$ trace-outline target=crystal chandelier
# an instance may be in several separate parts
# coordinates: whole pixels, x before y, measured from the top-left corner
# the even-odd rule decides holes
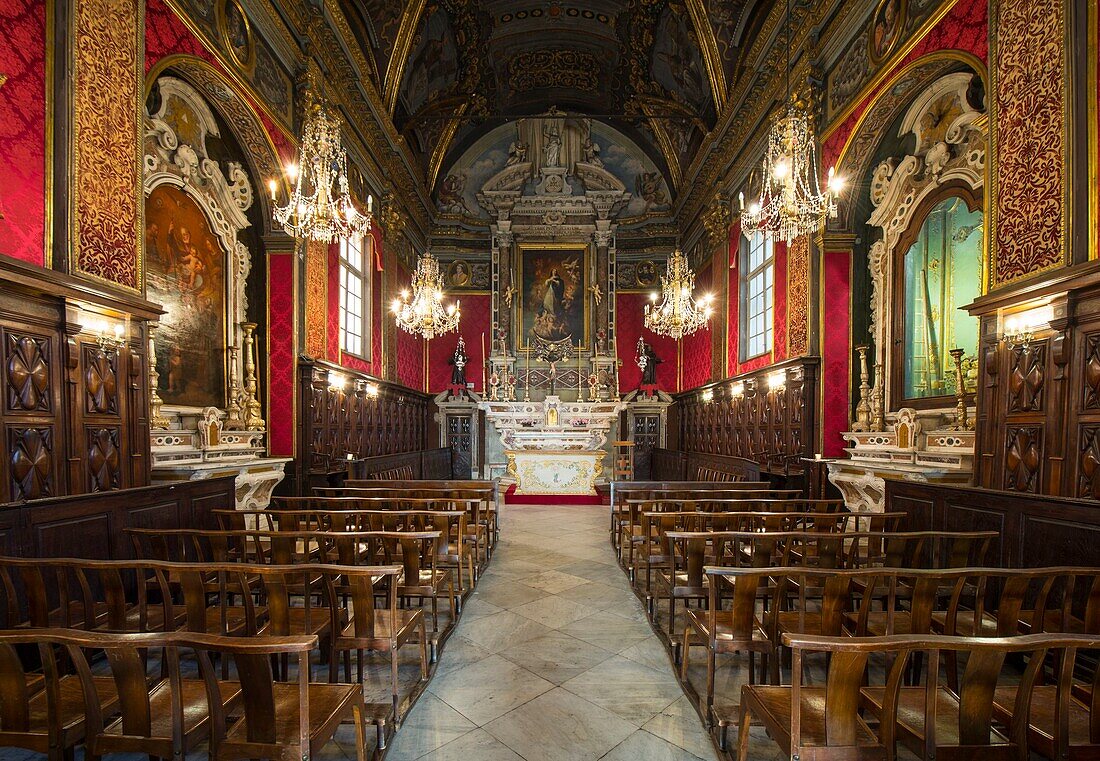
[[[438,262],[429,251],[418,258],[417,266],[412,278],[412,292],[404,291],[393,301],[392,310],[398,326],[411,333],[420,335],[429,340],[457,329],[460,319],[460,301],[444,308],[443,301],[443,275]]]
[[[662,286],[661,294],[655,293],[651,295],[652,304],[646,304],[644,311],[644,323],[646,328],[660,335],[665,335],[677,340],[705,326],[714,312],[709,294],[696,301],[693,295],[695,277],[684,254],[677,248],[668,260],[666,273],[661,279]]]
[[[790,78],[791,14],[788,0],[787,9],[787,108],[773,122],[762,167],[760,198],[746,208],[744,195],[740,193],[741,227],[746,235],[761,234],[773,240],[783,239],[787,244],[799,236],[819,230],[827,217],[836,217],[836,197],[843,184],[830,168],[826,188],[823,193],[819,181],[816,141],[811,112],[797,103],[791,95]]]
[[[362,214],[354,207],[349,190],[346,153],[341,141],[339,124],[323,103],[315,103],[306,121],[299,150],[298,164],[286,167],[286,175],[292,187],[292,192],[286,205],[278,206],[276,180],[268,181],[274,207],[273,216],[289,235],[303,239],[307,238],[330,243],[342,238],[354,238],[369,232],[371,225],[373,198],[368,195],[366,215]]]

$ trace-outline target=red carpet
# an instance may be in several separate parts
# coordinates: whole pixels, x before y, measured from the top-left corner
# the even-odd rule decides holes
[[[608,498],[597,495],[515,495],[516,487],[514,484],[509,486],[505,496],[505,503],[515,505],[594,505],[609,504]]]

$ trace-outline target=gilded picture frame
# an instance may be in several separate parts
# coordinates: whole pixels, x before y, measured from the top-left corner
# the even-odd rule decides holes
[[[515,300],[514,324],[519,328],[516,338],[518,347],[534,342],[536,336],[547,341],[569,340],[583,352],[590,347],[592,317],[590,291],[592,283],[592,247],[583,243],[520,243],[517,247],[517,296]]]
[[[870,61],[875,65],[881,64],[897,49],[904,35],[908,10],[908,0],[880,0],[871,18],[868,33],[868,52]]]
[[[234,62],[245,72],[250,74],[254,71],[256,63],[256,42],[249,18],[239,0],[221,0],[218,5],[217,22],[219,34],[223,44]]]

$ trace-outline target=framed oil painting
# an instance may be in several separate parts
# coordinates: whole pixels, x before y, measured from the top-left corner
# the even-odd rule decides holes
[[[523,333],[518,337],[520,346],[534,342],[535,336],[550,342],[568,340],[584,349],[588,346],[590,320],[588,295],[590,284],[590,250],[584,244],[520,244],[518,249],[520,289],[517,308],[517,320]]]
[[[165,310],[157,328],[156,357],[159,379],[159,394],[166,404],[187,407],[224,406],[226,402],[226,289],[225,254],[203,211],[191,197],[175,186],[164,184],[153,189],[146,200],[146,278],[147,298],[162,305]]]

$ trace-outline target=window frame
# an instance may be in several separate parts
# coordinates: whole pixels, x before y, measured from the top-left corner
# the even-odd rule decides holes
[[[775,243],[770,237],[758,232],[751,236],[741,235],[738,259],[739,298],[738,302],[739,362],[745,362],[774,352],[775,259]],[[757,280],[763,280],[760,296],[763,302],[760,309],[754,309],[751,303],[754,297],[751,289]],[[750,268],[754,255],[761,246],[765,249],[765,255],[755,267]],[[763,320],[762,333],[753,329],[752,322],[756,316]],[[758,350],[751,345],[758,337],[763,339],[763,348]],[[759,246],[754,246],[755,241],[759,241]]]
[[[341,355],[347,355],[366,361],[371,360],[371,314],[373,301],[371,260],[373,255],[373,240],[371,235],[358,236],[358,250],[361,267],[357,268],[349,259],[348,252],[352,244],[352,239],[342,237],[339,241],[338,266],[338,290],[339,347]],[[349,348],[349,336],[355,332],[349,330],[349,302],[352,297],[359,299],[359,314],[352,317],[358,324],[359,351],[354,351]],[[350,291],[349,282],[359,282],[359,292],[357,296]]]

